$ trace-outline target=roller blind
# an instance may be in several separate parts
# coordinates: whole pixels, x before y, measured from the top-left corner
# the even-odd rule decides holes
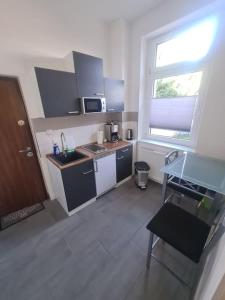
[[[153,98],[151,103],[150,120],[150,128],[165,129],[179,131],[189,132],[191,129],[192,121],[197,98],[197,96],[190,96],[188,97],[162,98]]]

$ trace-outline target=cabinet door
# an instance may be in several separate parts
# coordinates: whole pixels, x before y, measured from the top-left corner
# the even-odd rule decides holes
[[[124,111],[124,81],[122,80],[118,80],[107,78],[106,77],[104,81],[105,87],[106,107],[108,112],[119,112]]]
[[[119,182],[127,177],[132,175],[132,145],[130,145],[128,146],[116,151],[116,159],[117,177],[117,182]]]
[[[95,166],[95,174],[96,182],[97,194],[98,196],[111,189],[116,185],[116,157],[115,152],[111,154],[100,158],[95,160],[94,162]]]
[[[99,58],[84,54],[77,52],[73,52],[74,63],[75,67],[75,72],[77,76],[78,89],[79,97],[85,97],[104,96],[104,90],[103,67],[103,60]]]
[[[74,73],[53,70],[49,69],[39,68],[35,68],[36,75],[43,107],[44,112],[46,117],[56,117],[80,114],[80,101],[78,97],[76,78]]]
[[[70,211],[83,204],[92,198],[96,197],[96,191],[95,176],[94,171],[93,160],[91,160],[86,162],[79,165],[66,168],[62,170],[62,176],[64,187],[66,198],[68,209]]]

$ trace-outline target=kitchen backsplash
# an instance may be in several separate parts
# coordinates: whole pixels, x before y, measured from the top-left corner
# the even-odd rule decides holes
[[[49,130],[42,132],[37,132],[36,135],[37,142],[41,157],[43,157],[47,154],[52,152],[53,143],[57,143],[61,150],[61,140],[60,138],[61,132],[64,132],[66,139],[66,143],[69,149],[72,149],[78,146],[97,141],[97,131],[99,130],[103,130],[104,128],[104,123],[101,124],[92,124],[94,125],[76,127],[68,128],[53,130]]]
[[[57,143],[61,150],[61,141],[60,137],[62,130],[66,137],[67,146],[72,149],[78,146],[86,144],[97,141],[97,130],[104,130],[104,124],[109,120],[113,120],[119,122],[120,133],[121,137],[125,140],[127,129],[129,128],[133,129],[135,138],[137,135],[137,113],[131,113],[123,113],[123,116],[121,113],[88,115],[84,116],[80,116],[64,118],[38,119],[32,119],[33,126],[35,133],[40,156],[43,157],[47,154],[52,152],[53,143]]]

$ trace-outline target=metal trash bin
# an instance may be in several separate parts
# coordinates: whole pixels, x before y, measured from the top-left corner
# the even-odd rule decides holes
[[[148,176],[150,169],[149,165],[145,162],[143,161],[139,161],[141,162],[135,162],[135,182],[137,186],[141,189],[146,189],[147,187],[148,180]]]

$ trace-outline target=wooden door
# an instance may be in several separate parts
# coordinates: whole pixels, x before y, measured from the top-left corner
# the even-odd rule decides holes
[[[42,202],[48,198],[42,176],[28,120],[22,97],[17,79],[11,78],[0,77],[0,217],[9,213],[37,203]]]

